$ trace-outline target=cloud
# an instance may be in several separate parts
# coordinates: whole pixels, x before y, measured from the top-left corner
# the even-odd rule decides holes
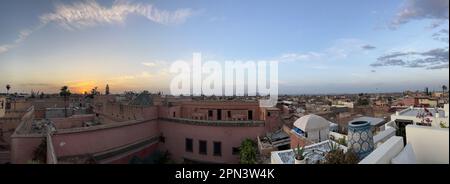
[[[129,15],[133,14],[142,16],[153,22],[166,25],[183,23],[186,19],[192,15],[192,10],[188,9],[178,9],[174,11],[161,10],[149,4],[130,3],[126,1],[115,1],[111,7],[105,7],[100,5],[94,0],[79,2],[70,5],[60,4],[56,6],[55,12],[43,15],[39,18],[44,24],[54,22],[68,29],[81,28],[107,24],[119,24],[124,22]]]
[[[412,20],[428,19],[441,20],[449,20],[449,0],[406,0],[404,4],[401,7],[394,19],[390,23],[390,27],[395,28],[400,25],[405,24]],[[435,21],[432,26],[435,27],[439,25],[434,25],[439,22]]]
[[[21,43],[29,36],[31,35],[33,31],[29,29],[25,29],[20,31],[16,39],[13,43],[8,44],[0,45],[0,54],[3,53],[4,53],[16,47]]]
[[[152,67],[156,66],[157,64],[153,62],[142,62],[144,63],[140,63],[145,66]]]
[[[80,29],[99,25],[116,24],[122,24],[130,14],[142,16],[155,23],[166,25],[173,25],[185,22],[187,18],[191,17],[193,15],[193,11],[187,8],[181,9],[177,9],[173,11],[161,10],[150,4],[131,3],[125,0],[118,0],[113,3],[111,7],[106,7],[99,4],[94,0],[85,0],[87,1],[77,2],[69,5],[65,4],[57,4],[54,11],[40,16],[40,21],[38,25],[32,29],[25,29],[19,32],[18,37],[13,43],[0,45],[0,54],[8,51],[16,47],[35,31],[51,23],[55,23],[69,30]]]
[[[442,69],[449,68],[449,64],[448,63],[446,64],[439,65],[430,67],[426,68],[432,70],[435,69]]]
[[[361,46],[362,49],[367,50],[371,50],[376,49],[376,47],[371,45],[365,45]]]
[[[433,34],[432,37],[434,40],[441,41],[447,43],[449,42],[449,30],[447,29],[441,29],[441,30]]]
[[[6,45],[1,45],[0,48],[0,54],[6,52],[15,46],[8,44],[4,44]]]
[[[438,27],[439,27],[449,21],[447,20],[435,20],[426,28],[430,29],[434,29]]]
[[[398,66],[410,68],[418,68],[435,69],[439,69],[448,68],[449,58],[449,47],[445,48],[440,48],[434,49],[424,52],[396,52],[390,53],[384,56],[377,58],[377,62],[371,64],[372,67],[393,66]]]
[[[349,38],[344,39],[339,39],[334,42],[331,46],[321,51],[314,51],[298,53],[287,53],[283,54],[278,58],[281,62],[304,61],[310,61],[331,60],[337,60],[344,59],[354,54],[361,53],[361,51],[371,49],[375,49],[375,47],[368,44],[361,40],[357,39]],[[363,48],[366,46],[367,48]]]
[[[321,53],[313,52],[309,52],[307,53],[290,53],[282,54],[282,56],[280,58],[281,61],[287,61],[285,62],[296,61],[306,61],[317,60],[323,57]]]
[[[227,20],[228,19],[224,16],[213,16],[215,17],[210,17],[208,20],[211,22],[218,22]]]
[[[19,85],[25,86],[40,87],[46,87],[53,86],[52,84],[46,83],[23,83]]]

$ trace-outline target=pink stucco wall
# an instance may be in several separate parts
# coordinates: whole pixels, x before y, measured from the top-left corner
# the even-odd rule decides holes
[[[159,128],[165,138],[165,143],[160,143],[159,146],[161,150],[168,150],[173,160],[179,163],[183,162],[183,158],[187,158],[193,160],[216,163],[238,163],[239,159],[239,155],[232,155],[232,147],[239,147],[242,141],[247,138],[256,139],[256,137],[264,134],[264,127],[229,127],[207,126],[190,125],[167,121],[159,120]],[[222,156],[213,156],[213,142],[215,141],[221,142],[222,146]],[[199,154],[199,140],[207,140],[207,155],[203,155]],[[189,138],[193,139],[193,152],[191,153],[185,151],[185,138]]]
[[[94,120],[94,116],[93,114],[90,114],[86,115],[76,115],[66,118],[53,118],[49,120],[52,121],[57,129],[65,129],[77,127],[81,127],[82,126],[84,122],[92,121]]]
[[[175,106],[168,106],[164,105],[147,107],[132,106],[116,103],[109,96],[104,98],[96,98],[94,105],[102,108],[94,110],[99,114],[100,119],[111,119],[101,125],[90,127],[73,128],[79,127],[82,122],[91,120],[95,115],[68,118],[52,119],[58,130],[52,136],[55,153],[57,157],[72,156],[98,153],[103,152],[162,134],[165,138],[165,142],[156,144],[152,147],[136,154],[141,156],[157,149],[163,151],[168,150],[173,160],[179,163],[183,162],[184,158],[196,161],[218,163],[238,163],[239,156],[232,154],[232,147],[239,147],[242,141],[247,138],[254,139],[280,127],[279,110],[267,110],[259,107],[258,103],[238,102],[188,102],[181,102]],[[206,119],[217,120],[217,109],[222,109],[222,120],[231,120],[228,116],[228,110],[232,117],[242,115],[244,120],[248,119],[248,111],[252,111],[252,120],[266,121],[264,125],[252,126],[214,126],[185,124],[174,121],[157,119],[167,117],[173,117],[173,112],[177,118],[191,118],[208,115],[208,110],[213,110],[213,116]],[[30,154],[40,142],[41,138],[16,137],[13,141],[16,163],[24,163],[31,158]],[[199,154],[199,140],[207,141],[207,155]],[[221,156],[213,156],[213,142],[221,142]],[[193,153],[185,151],[185,138],[193,139]],[[120,158],[112,163],[126,163],[134,155],[133,154]],[[272,116],[267,116],[269,111]]]
[[[62,133],[63,132],[56,132],[53,136],[53,140],[55,152],[58,157],[64,156],[83,155],[81,154],[95,153],[122,146],[153,136],[158,135],[157,121],[146,121],[141,123],[137,123],[109,128],[101,128],[102,125],[86,128],[85,130]]]
[[[42,141],[44,139],[43,135],[42,137],[37,136],[21,137],[15,137],[13,136],[11,140],[11,163],[16,164],[26,164],[27,162],[32,160],[34,151]]]
[[[156,143],[154,144],[152,144],[145,148],[141,150],[128,155],[113,161],[106,164],[129,164],[131,160],[134,156],[136,156],[142,159],[152,154],[158,148],[158,144]]]
[[[194,119],[194,117],[198,117],[206,120],[218,120],[219,118],[218,110],[221,109],[221,115],[220,120],[250,120],[248,119],[256,120],[263,120],[260,117],[261,110],[258,103],[254,102],[245,102],[223,101],[197,101],[193,102],[182,102],[179,110],[182,118],[187,118]],[[252,117],[248,117],[248,111],[252,111]],[[210,116],[208,111],[212,111],[212,116]],[[230,117],[228,116],[228,112],[230,112]]]
[[[281,128],[282,128],[282,122],[280,119],[280,112],[282,111],[274,110],[269,110],[264,114],[266,115],[265,120],[265,130],[268,132],[272,132],[277,130]],[[270,113],[270,116],[268,116],[268,113]]]

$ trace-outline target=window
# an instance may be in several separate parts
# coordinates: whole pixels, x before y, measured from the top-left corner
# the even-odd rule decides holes
[[[213,154],[215,156],[221,156],[221,142],[213,142],[213,149],[214,147]]]
[[[200,140],[199,143],[199,154],[201,154],[206,155],[207,153],[207,142],[202,140]]]
[[[189,138],[186,138],[185,146],[186,152],[193,152],[193,140]]]
[[[253,120],[253,111],[249,110],[248,113],[248,118],[247,119],[249,120]]]
[[[165,137],[161,135],[159,140],[161,143],[165,143]]]
[[[173,112],[173,117],[176,117],[176,112]]]
[[[269,112],[267,112],[267,116],[270,117],[271,115],[271,113]]]
[[[228,114],[228,118],[231,118],[231,111],[228,111],[227,114]]]
[[[240,151],[239,147],[232,147],[232,155],[239,155]]]
[[[213,112],[214,111],[210,110],[208,112],[208,117],[212,117],[213,116]]]
[[[217,111],[217,120],[222,120],[222,111],[223,110],[219,109]]]

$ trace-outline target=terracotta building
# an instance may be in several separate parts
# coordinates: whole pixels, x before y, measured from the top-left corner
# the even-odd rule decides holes
[[[46,148],[46,163],[130,163],[132,159],[138,158],[142,159],[156,152],[168,152],[171,159],[177,163],[239,163],[239,147],[242,141],[247,138],[254,139],[267,133],[281,128],[280,113],[279,108],[261,108],[256,100],[252,101],[222,100],[193,100],[189,97],[167,97],[144,93],[130,97],[111,95],[97,95],[90,103],[93,109],[93,114],[88,114],[46,119],[35,117],[35,109],[31,109],[21,118],[21,122],[11,137],[11,163],[27,163],[34,159],[33,151],[45,142]]]

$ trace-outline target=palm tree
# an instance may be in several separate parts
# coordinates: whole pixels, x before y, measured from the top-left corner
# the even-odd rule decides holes
[[[60,90],[60,97],[61,95],[64,99],[64,104],[65,110],[64,108],[65,112],[65,117],[67,117],[67,106],[66,101],[67,103],[67,99],[71,94],[71,93],[67,86],[63,86]]]
[[[91,94],[92,96],[97,95],[99,94],[98,89],[98,87],[94,87],[91,91]]]
[[[105,90],[105,94],[108,95],[110,94],[110,91],[109,86],[107,83]]]
[[[11,87],[8,83],[6,86],[7,92],[7,96]]]
[[[443,92],[444,94],[447,90],[448,89],[446,85],[444,85],[442,86]]]

